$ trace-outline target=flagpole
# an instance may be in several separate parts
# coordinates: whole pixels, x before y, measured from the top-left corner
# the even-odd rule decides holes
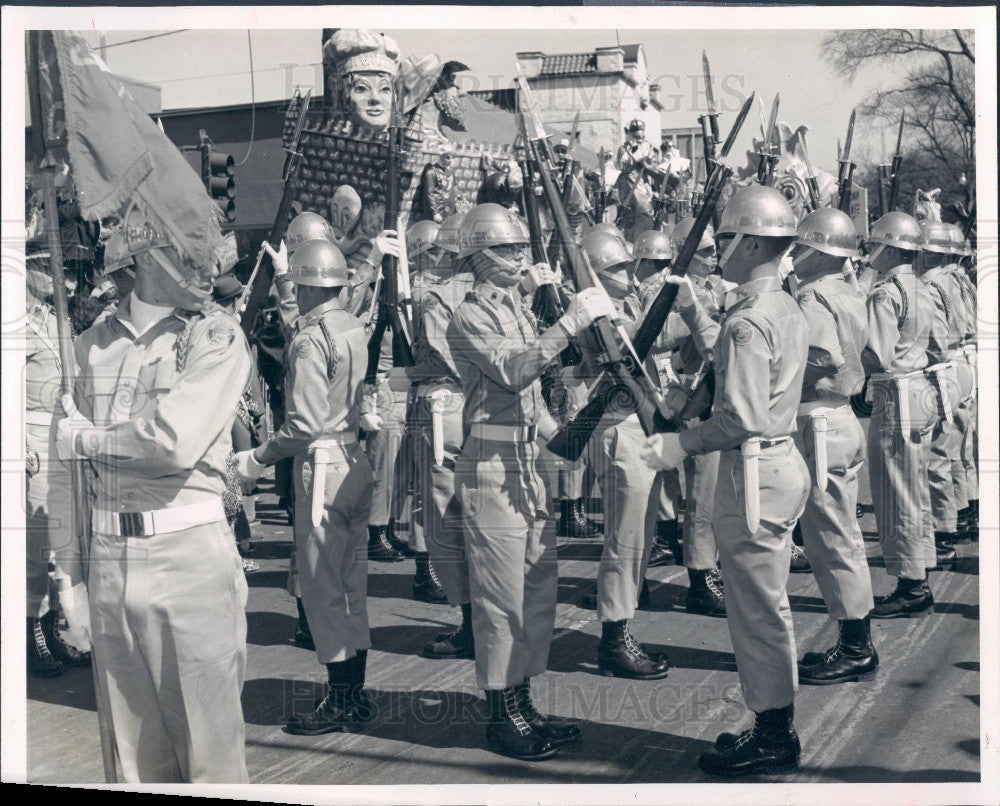
[[[58,216],[56,181],[57,165],[47,165],[37,170],[43,181],[43,210],[53,288],[53,305],[56,322],[60,364],[61,393],[72,395],[74,390],[75,364],[65,282]],[[89,546],[86,522],[87,506],[82,462],[70,460],[69,465],[72,500],[73,504],[70,519],[71,534],[75,534],[79,543],[82,569],[89,594]],[[117,783],[117,770],[115,760],[115,738],[98,672],[98,654],[92,640],[92,673],[105,779],[106,783]],[[35,157],[41,162],[45,151],[44,120],[39,85],[40,31],[29,31],[28,73],[33,135],[36,150]],[[58,461],[53,454],[50,461]]]

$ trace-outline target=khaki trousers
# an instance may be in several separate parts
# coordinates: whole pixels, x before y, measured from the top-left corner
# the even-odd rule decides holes
[[[716,567],[718,552],[712,521],[720,455],[718,451],[686,457],[684,462],[685,498],[685,510],[683,524],[683,561],[686,568],[705,571]]]
[[[865,460],[865,442],[863,429],[848,405],[828,411],[826,436],[827,468],[826,490],[822,491],[816,486],[815,438],[809,417],[799,417],[796,444],[806,463],[811,479],[808,497],[800,522],[805,550],[831,619],[863,619],[874,606],[870,573],[861,530],[857,520],[858,477]]]
[[[457,459],[455,481],[461,507],[468,564],[476,658],[477,685],[484,689],[504,689],[545,671],[555,622],[558,575],[555,528],[545,506],[549,495],[537,468],[538,445],[487,441],[470,436]]]
[[[721,452],[713,522],[725,587],[727,620],[746,707],[755,712],[784,707],[792,703],[797,686],[797,660],[792,618],[787,591],[791,546],[791,533],[805,506],[809,483],[809,473],[799,452],[790,442],[762,449],[759,459],[760,495],[760,526],[752,533],[747,525],[743,466],[739,449]]]
[[[231,530],[224,520],[180,531],[140,538],[126,538],[94,533],[91,546],[90,601],[98,679],[109,705],[124,783],[248,783],[245,761],[245,729],[240,698],[245,673],[247,584]]]
[[[329,463],[326,468],[323,515],[319,526],[312,527],[311,505],[313,468],[311,456],[297,456],[294,465],[294,480],[296,491],[294,530],[298,584],[320,664],[344,661],[354,656],[357,651],[371,647],[366,605],[367,589],[367,520],[372,491],[372,472],[366,456],[356,444],[329,449]]]
[[[378,389],[378,414],[384,421],[379,431],[366,435],[365,446],[374,479],[371,500],[371,509],[367,523],[374,526],[386,524],[399,513],[402,501],[407,491],[404,486],[406,466],[413,458],[401,456],[406,423],[408,392],[394,390],[383,380]]]

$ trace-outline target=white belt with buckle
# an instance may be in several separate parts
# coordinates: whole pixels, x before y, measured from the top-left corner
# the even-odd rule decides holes
[[[357,433],[352,431],[346,431],[338,434],[313,441],[310,446],[313,462],[313,473],[311,495],[311,519],[313,527],[317,527],[321,525],[325,499],[326,468],[330,461],[329,449],[357,443]]]
[[[475,423],[470,426],[470,436],[483,440],[524,443],[533,442],[538,434],[535,426],[526,427],[498,425],[486,423]]]
[[[54,415],[50,412],[42,411],[32,411],[30,410],[25,412],[25,420],[26,424],[32,425],[47,426],[51,424]]]
[[[221,498],[213,498],[189,505],[142,512],[115,512],[96,509],[92,511],[92,525],[95,533],[124,537],[147,537],[155,535],[181,531],[198,526],[225,520],[225,514]]]

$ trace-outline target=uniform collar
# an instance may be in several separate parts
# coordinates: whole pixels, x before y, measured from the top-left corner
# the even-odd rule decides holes
[[[506,301],[515,302],[511,289],[502,288],[488,281],[481,281],[474,284],[473,289],[477,295],[487,301],[495,303]]]
[[[879,279],[882,280],[903,274],[914,274],[912,264],[902,264],[880,273]]]
[[[125,299],[120,302],[113,315],[116,320],[137,339],[149,332],[158,327],[164,322],[174,318],[185,323],[186,320],[176,308],[169,314],[165,317],[153,323],[140,335],[131,321],[131,305],[135,293],[133,290]]]
[[[301,316],[296,321],[296,325],[297,331],[301,331],[302,328],[315,322],[324,315],[331,312],[344,312],[343,308],[337,305],[337,300],[331,300],[320,304]]]
[[[949,266],[937,266],[925,271],[920,275],[920,279],[933,279],[949,272]]]
[[[838,270],[827,272],[821,272],[809,275],[803,278],[799,277],[799,283],[798,288],[800,291],[810,287],[814,287],[824,282],[832,279],[844,281],[843,273]]]
[[[772,275],[751,280],[728,292],[725,298],[725,308],[728,310],[750,298],[765,292],[782,290],[782,279]]]

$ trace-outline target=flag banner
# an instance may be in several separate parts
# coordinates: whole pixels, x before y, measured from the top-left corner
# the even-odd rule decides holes
[[[198,174],[147,113],[136,104],[127,90],[80,36],[64,31],[44,31],[39,38],[39,85],[46,146],[54,147],[46,159],[66,153],[83,219],[94,220],[121,213],[131,202],[138,206],[147,218],[166,234],[171,246],[202,271],[213,267],[222,244],[217,207],[208,196]]]

